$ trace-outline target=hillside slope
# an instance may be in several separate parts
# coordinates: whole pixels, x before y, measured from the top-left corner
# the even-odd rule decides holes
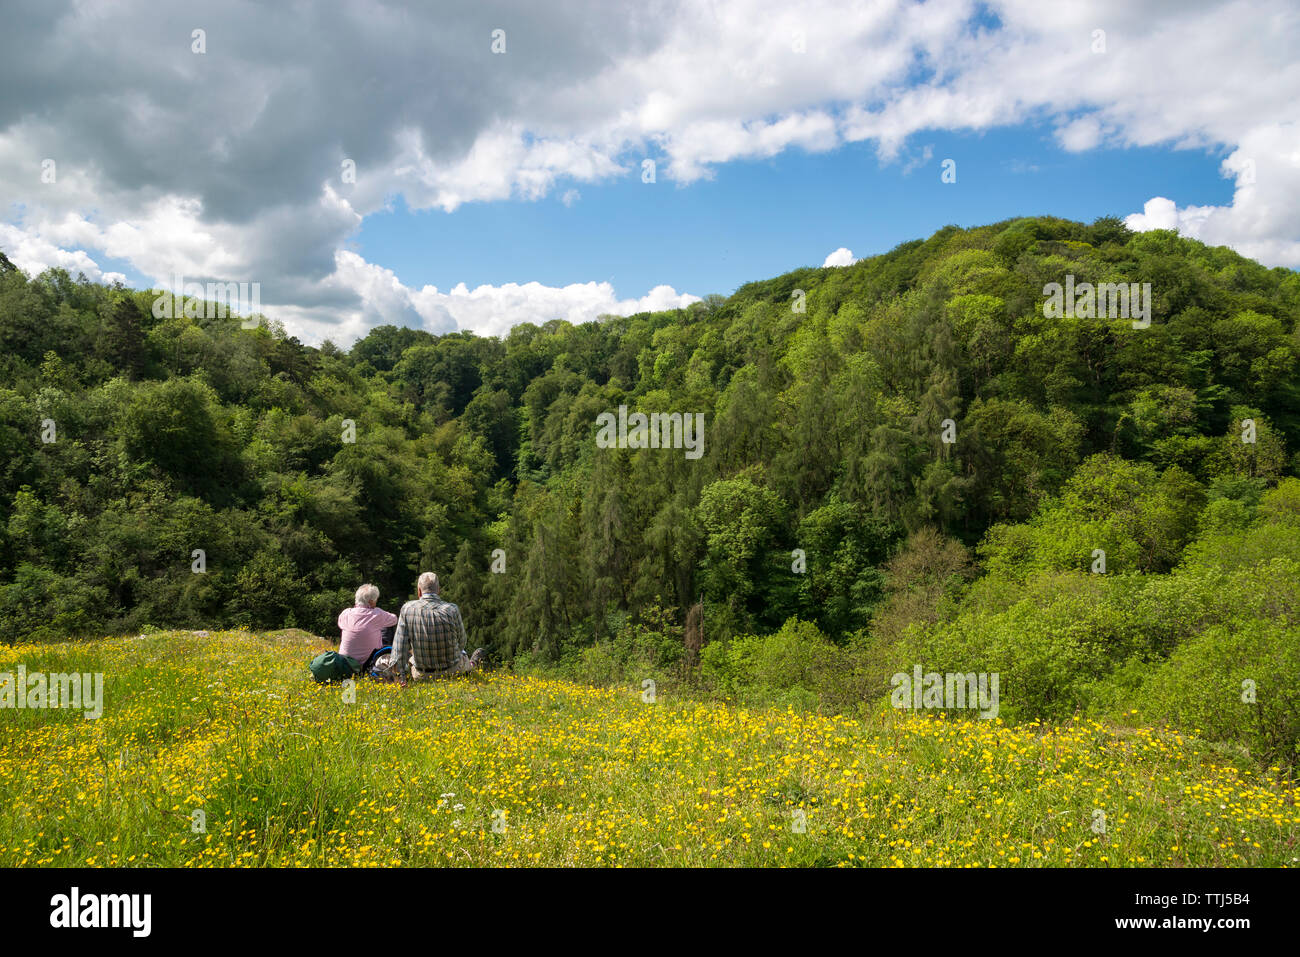
[[[881,715],[861,720],[659,697],[651,703],[637,690],[587,688],[559,681],[501,675],[406,689],[362,683],[349,703],[345,687],[315,686],[303,665],[324,643],[298,631],[266,634],[170,632],[78,643],[0,647],[0,672],[104,672],[103,715],[90,721],[72,709],[0,711],[0,865],[328,865],[972,865],[976,866],[1291,865],[1300,831],[1296,785],[1233,763],[1228,754],[1176,733],[1071,722],[1055,727]]]

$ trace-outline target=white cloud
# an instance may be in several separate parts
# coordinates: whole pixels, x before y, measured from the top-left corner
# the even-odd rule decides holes
[[[126,278],[121,274],[116,272],[104,272],[88,254],[81,250],[70,250],[62,248],[43,237],[31,235],[13,226],[0,223],[0,246],[14,265],[31,274],[36,274],[50,267],[65,269],[74,276],[82,272],[89,280],[109,283]]]
[[[1073,120],[1058,130],[1058,138],[1064,149],[1073,152],[1080,152],[1096,148],[1103,140],[1103,128],[1097,116],[1089,114]]]
[[[353,251],[339,251],[336,270],[326,283],[355,292],[360,298],[360,308],[341,307],[307,310],[281,307],[271,311],[311,345],[330,337],[337,345],[364,335],[366,330],[380,324],[405,324],[439,334],[466,329],[481,335],[504,335],[515,325],[525,322],[541,324],[556,318],[578,323],[595,320],[604,315],[622,315],[681,308],[699,300],[698,296],[681,293],[666,285],[657,286],[640,298],[619,299],[609,282],[588,282],[555,287],[533,282],[523,284],[481,285],[471,290],[463,282],[445,292],[427,285],[418,290],[405,287],[390,269],[367,262]]]
[[[900,173],[905,176],[909,175],[917,169],[928,165],[933,159],[934,153],[932,144],[925,144],[920,154],[914,156],[903,165]]]
[[[640,298],[619,300],[613,288],[608,282],[590,282],[554,288],[530,281],[524,284],[509,283],[499,286],[482,285],[470,290],[462,282],[444,294],[435,287],[427,286],[411,294],[412,305],[425,321],[425,327],[434,331],[445,316],[450,316],[460,329],[469,329],[481,335],[503,335],[513,326],[522,322],[542,323],[558,317],[576,323],[594,320],[605,314],[629,315],[641,312],[681,308],[700,300],[698,296],[678,293],[667,285],[657,286]]]
[[[1143,212],[1126,217],[1126,224],[1134,230],[1173,229],[1212,245],[1227,245],[1266,264],[1300,266],[1300,243],[1291,237],[1296,234],[1294,217],[1300,208],[1300,137],[1296,123],[1259,128],[1249,133],[1221,165],[1223,176],[1234,178],[1235,188],[1231,206],[1182,206],[1165,197],[1155,197],[1144,204]]]
[[[449,213],[464,203],[511,199],[535,200],[547,195],[561,176],[583,182],[607,179],[626,170],[614,157],[615,144],[600,145],[579,140],[543,139],[531,142],[523,124],[513,123],[489,128],[473,142],[466,154],[449,162],[439,161],[427,154],[417,132],[408,130],[402,137],[404,148],[392,172],[391,186],[399,188],[414,208],[438,207]]]
[[[840,247],[827,256],[822,265],[823,268],[830,267],[842,267],[851,265],[857,261],[851,251],[845,247]]]

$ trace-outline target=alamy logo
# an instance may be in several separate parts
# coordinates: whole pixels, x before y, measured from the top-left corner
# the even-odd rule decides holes
[[[229,316],[244,316],[243,328],[254,328],[258,323],[257,316],[261,313],[260,282],[186,282],[181,274],[173,274],[171,289],[178,290],[175,294],[163,292],[154,299],[152,315],[157,319],[188,318],[223,319]]]
[[[596,437],[597,448],[658,449],[662,448],[685,449],[685,459],[699,459],[703,453],[704,413],[650,413],[634,412],[629,415],[626,405],[619,405],[617,414],[610,412],[599,413],[596,420],[599,430]]]
[[[1045,298],[1044,313],[1045,318],[1133,318],[1133,328],[1146,328],[1150,325],[1151,283],[1099,283],[1095,285],[1084,281],[1076,286],[1073,274],[1068,274],[1064,285],[1053,282],[1042,287]]]
[[[55,928],[131,928],[135,937],[149,937],[151,930],[151,894],[81,894],[78,887],[74,886],[69,894],[56,894],[50,899],[51,908],[50,925]]]
[[[28,674],[24,665],[19,665],[16,674],[12,672],[0,672],[0,708],[25,709],[66,708],[84,708],[84,719],[98,719],[102,714],[103,673],[48,673]]]
[[[892,707],[900,709],[962,710],[979,708],[980,717],[986,719],[996,718],[999,708],[999,673],[924,673],[920,664],[914,666],[912,676],[900,672],[893,675],[891,682],[894,688],[891,697]]]

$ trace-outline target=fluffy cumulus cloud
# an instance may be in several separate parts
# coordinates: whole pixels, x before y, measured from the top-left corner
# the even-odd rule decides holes
[[[1253,258],[1270,265],[1300,266],[1300,233],[1296,218],[1300,213],[1300,124],[1262,126],[1243,135],[1240,145],[1221,164],[1222,175],[1233,179],[1235,187],[1232,205],[1222,206],[1179,205],[1168,197],[1154,197],[1145,203],[1142,212],[1126,216],[1126,223],[1132,229],[1174,229],[1212,245],[1228,245]]]
[[[411,294],[412,305],[430,331],[435,331],[450,318],[458,327],[474,329],[484,334],[501,335],[518,322],[542,323],[558,316],[577,322],[590,321],[607,314],[628,314],[681,308],[700,299],[696,296],[678,293],[667,285],[657,286],[641,298],[619,300],[608,282],[590,282],[554,288],[531,282],[524,284],[509,283],[499,286],[482,285],[470,291],[462,282],[443,294],[435,287],[427,286]]]
[[[83,250],[63,249],[45,237],[27,233],[11,225],[0,223],[0,250],[4,250],[10,261],[22,269],[31,273],[37,273],[48,267],[62,268],[73,274],[82,273],[92,280],[109,283],[126,280],[122,273],[102,271],[95,261]]]
[[[842,267],[852,265],[857,261],[854,256],[851,250],[845,247],[840,247],[828,255],[822,265],[823,268],[830,267]]]
[[[572,205],[584,185],[637,176],[646,157],[666,180],[685,185],[714,175],[718,164],[870,140],[884,162],[898,161],[908,137],[925,130],[977,130],[1024,122],[1047,123],[1064,151],[1163,144],[1221,152],[1236,189],[1231,205],[1202,208],[1179,196],[1154,197],[1129,219],[1136,228],[1173,227],[1274,264],[1300,266],[1300,61],[1300,10],[1291,0],[1058,3],[1018,0],[787,4],[784,0],[645,0],[634,9],[593,0],[391,6],[355,0],[300,4],[44,1],[6,7],[0,52],[0,246],[28,271],[56,265],[108,280],[98,261],[116,259],[160,286],[174,278],[260,281],[264,306],[305,338],[351,339],[383,320],[496,333],[514,322],[650,308],[693,298],[662,287],[628,300],[603,283],[495,286],[409,289],[390,271],[346,250],[361,221],[401,197],[407,207],[440,215],[468,203],[532,201],[552,193]],[[206,53],[191,52],[200,29]]]

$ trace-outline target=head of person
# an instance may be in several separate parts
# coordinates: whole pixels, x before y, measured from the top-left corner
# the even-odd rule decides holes
[[[420,596],[426,596],[430,595],[435,596],[439,595],[440,591],[438,576],[432,572],[425,572],[419,575],[417,582],[417,591]]]
[[[355,606],[372,608],[376,606],[379,596],[379,590],[374,584],[364,584],[355,591]]]

